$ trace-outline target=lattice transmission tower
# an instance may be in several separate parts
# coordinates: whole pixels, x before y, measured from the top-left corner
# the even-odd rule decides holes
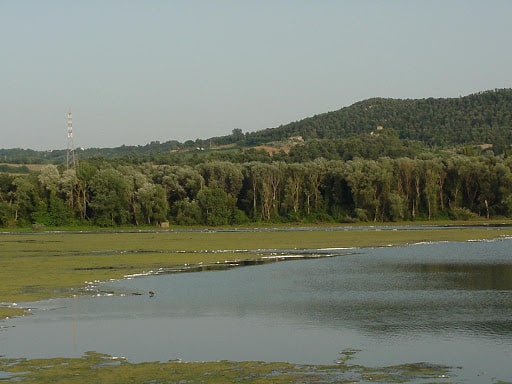
[[[72,114],[70,109],[67,118],[67,148],[66,163],[67,169],[76,169],[78,165],[78,159],[75,150],[73,140],[73,135]]]

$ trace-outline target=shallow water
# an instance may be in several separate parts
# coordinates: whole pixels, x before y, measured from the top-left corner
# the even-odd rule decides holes
[[[256,360],[322,364],[335,362],[341,350],[360,349],[355,363],[377,366],[419,362],[439,363],[456,367],[453,373],[463,382],[491,382],[497,379],[512,380],[512,264],[511,239],[486,242],[420,244],[411,246],[359,249],[350,254],[341,249],[338,257],[291,261],[219,271],[151,276],[99,284],[99,291],[113,291],[114,295],[53,300],[33,304],[34,316],[6,321],[0,333],[0,354],[9,357],[39,357],[80,356],[91,350],[116,356],[123,356],[134,362],[178,359],[198,361],[227,360]],[[148,291],[156,292],[151,298]]]

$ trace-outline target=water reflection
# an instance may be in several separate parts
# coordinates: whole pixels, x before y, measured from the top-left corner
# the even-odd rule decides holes
[[[511,240],[487,242],[423,244],[413,246],[361,249],[351,254],[339,251],[340,257],[283,262],[221,271],[153,276],[100,284],[99,290],[116,292],[114,296],[53,301],[36,304],[44,309],[32,317],[13,321],[16,327],[0,333],[0,355],[34,357],[81,355],[89,349],[138,361],[180,359],[186,360],[254,360],[329,363],[336,359],[339,351],[349,348],[360,349],[362,363],[376,365],[423,361],[464,367],[464,374],[472,377],[481,373],[467,373],[476,367],[503,379],[511,379],[505,371],[512,354],[512,257],[509,252]]]
[[[391,248],[372,249],[356,256],[349,256],[334,260],[322,261],[322,267],[309,268],[302,282],[295,285],[295,289],[311,296],[306,308],[304,301],[292,309],[297,314],[312,315],[324,324],[349,326],[378,337],[387,337],[418,332],[456,332],[471,333],[478,336],[491,335],[511,337],[512,301],[512,259],[504,246],[507,242],[495,242],[460,244],[450,243]],[[298,271],[291,267],[289,274],[296,276]]]

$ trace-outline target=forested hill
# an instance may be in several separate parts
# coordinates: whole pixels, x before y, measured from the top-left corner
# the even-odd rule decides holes
[[[397,99],[381,98],[374,98],[359,102],[336,111],[321,114],[275,128],[271,128],[246,134],[246,143],[252,145],[279,140],[293,136],[302,136],[304,140],[317,139],[335,139],[375,131],[377,127],[392,128],[397,132],[400,138],[420,141],[429,146],[443,147],[453,145],[490,143],[495,144],[510,143],[512,138],[512,89],[500,89],[473,94],[458,98]]]
[[[388,142],[381,136],[382,143],[368,142],[368,133],[377,132],[391,133],[392,138],[401,139],[398,156],[413,156],[403,151],[414,142],[423,146],[437,149],[486,144],[492,144],[493,154],[501,154],[512,146],[512,89],[497,89],[455,98],[400,99],[374,98],[362,101],[335,111],[321,114],[274,128],[269,128],[244,134],[241,129],[234,129],[231,134],[218,137],[189,140],[184,143],[172,140],[162,143],[155,141],[145,145],[131,146],[123,146],[115,148],[88,148],[79,152],[80,159],[93,158],[113,159],[118,158],[127,158],[131,160],[165,159],[174,153],[173,163],[178,161],[181,153],[189,154],[201,149],[221,148],[228,144],[232,147],[249,148],[271,143],[288,141],[291,137],[302,136],[307,145],[300,146],[301,158],[310,159],[318,156],[308,155],[308,150],[319,145],[329,144],[336,147],[327,149],[331,152],[344,152],[353,147],[363,147],[374,152],[370,144],[388,147],[369,157],[392,156],[388,150],[396,150],[397,141]],[[66,158],[66,150],[44,151],[37,151],[19,149],[0,149],[0,161],[6,163],[45,163],[62,164]],[[351,154],[343,153],[334,158],[348,159],[355,156],[368,157],[363,150]],[[312,151],[327,158],[325,152]],[[243,161],[255,159],[244,157]],[[293,161],[299,161],[296,155]]]

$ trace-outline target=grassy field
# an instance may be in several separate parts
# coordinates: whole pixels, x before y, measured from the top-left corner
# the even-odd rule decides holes
[[[86,282],[111,279],[158,269],[179,267],[188,264],[206,264],[266,255],[266,249],[302,249],[358,247],[395,245],[431,241],[463,241],[473,239],[491,239],[512,235],[512,227],[474,226],[451,228],[429,227],[417,230],[406,226],[397,231],[385,227],[326,230],[316,230],[283,228],[277,231],[254,230],[248,231],[131,231],[0,233],[0,303],[17,303],[80,293]],[[422,378],[435,381],[438,377],[446,377],[448,368],[413,364],[396,367],[372,368],[346,364],[346,359],[333,366],[299,366],[287,363],[236,362],[182,363],[177,362],[133,364],[96,353],[92,353],[80,358],[68,358],[46,360],[0,359],[0,382],[3,378],[41,383],[163,383],[219,383],[232,382],[255,383],[340,382],[409,382]],[[4,307],[0,308],[0,318],[21,314],[22,310]],[[244,253],[239,250],[261,250],[255,253]]]

